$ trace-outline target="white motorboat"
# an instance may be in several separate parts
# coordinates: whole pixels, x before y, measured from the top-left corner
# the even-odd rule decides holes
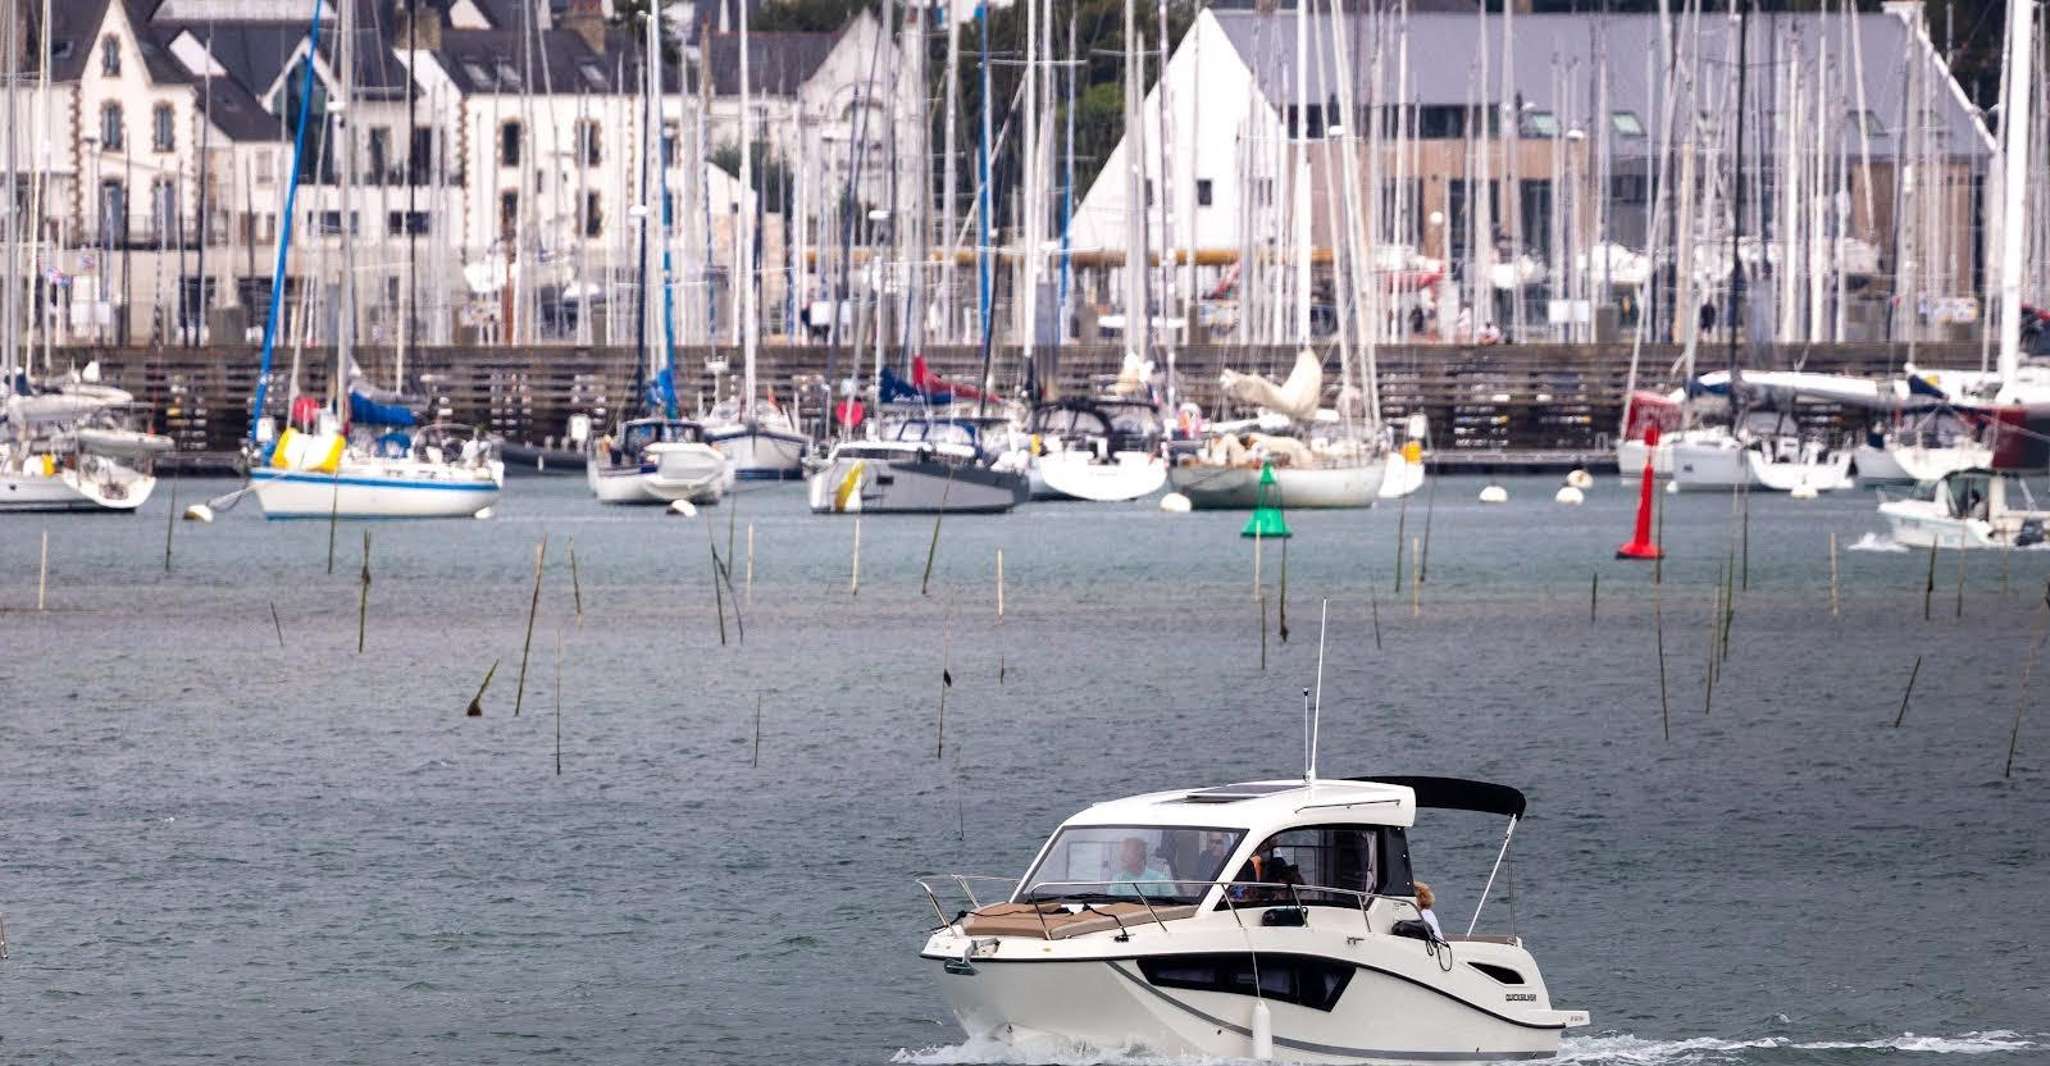
[[[1901,499],[1882,498],[1878,511],[1887,522],[1893,542],[1910,548],[1996,548],[2027,547],[2044,542],[2050,511],[2038,508],[2025,482],[2018,475],[1981,468],[1953,472],[1938,480],[1922,484],[1911,496]]]
[[[1445,778],[1403,777],[1339,780],[1307,778],[1154,793],[1092,806],[1063,823],[1020,882],[961,876],[920,880],[939,920],[920,953],[934,967],[950,1006],[966,1033],[1031,1051],[1038,1044],[1230,1059],[1283,1059],[1316,1063],[1479,1062],[1548,1057],[1558,1052],[1564,1030],[1589,1024],[1587,1012],[1555,1008],[1535,960],[1516,935],[1440,935],[1420,910],[1406,840],[1419,810],[1462,810],[1507,816],[1512,834],[1525,809],[1522,793],[1504,786]]]
[[[1670,448],[1671,481],[1681,491],[1728,491],[1741,486],[1788,492],[1805,488],[1820,492],[1852,487],[1851,449],[1831,449],[1820,441],[1789,433],[1750,434],[1718,427],[1686,431],[1670,442],[1661,441],[1660,449]]]
[[[1021,459],[1029,477],[1032,498],[1117,502],[1139,499],[1159,490],[1167,480],[1167,464],[1159,449],[1166,432],[1157,408],[1147,401],[1118,397],[1071,399],[1036,406],[1027,423],[1030,444]]]
[[[963,418],[905,421],[885,430],[890,439],[851,441],[838,444],[808,479],[808,501],[813,513],[999,513],[1008,511],[1029,499],[1029,480],[1009,449],[993,454],[981,447],[985,433],[1002,434],[1004,420]]]
[[[588,485],[602,504],[666,504],[681,500],[697,504],[717,503],[734,481],[733,463],[726,454],[708,442],[702,425],[685,419],[647,418],[623,422],[615,434],[593,441],[586,463]]]
[[[728,457],[738,480],[782,480],[803,478],[804,460],[811,450],[811,440],[795,429],[785,412],[771,404],[758,404],[749,412],[742,412],[736,404],[728,403],[715,407],[704,426],[706,440]]]
[[[148,500],[157,482],[154,460],[174,446],[167,436],[126,428],[112,409],[89,413],[84,423],[38,439],[0,445],[0,511],[136,511]]]
[[[490,442],[475,436],[467,427],[428,426],[402,440],[390,435],[368,444],[352,444],[338,432],[303,433],[287,428],[263,465],[252,464],[248,485],[267,519],[418,519],[475,517],[496,505],[503,487],[504,467]]]

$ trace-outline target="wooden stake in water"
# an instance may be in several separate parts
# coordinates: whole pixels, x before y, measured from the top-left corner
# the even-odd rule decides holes
[[[751,761],[751,767],[758,767],[761,742],[762,695],[758,692],[754,718],[753,743]]]
[[[1263,589],[1258,601],[1260,628],[1260,648],[1259,669],[1265,671],[1267,663],[1268,633],[1267,600]]]
[[[1722,603],[1725,569],[1719,569],[1712,596],[1712,609],[1708,634],[1708,651],[1705,669],[1704,715],[1709,714],[1712,707],[1712,699],[1719,657],[1719,632],[1721,627]]]
[[[1918,654],[1913,665],[1893,727],[1898,728],[1902,725],[1919,672],[1922,656]]]
[[[943,633],[943,657],[942,686],[939,699],[936,733],[936,760],[943,758],[945,741],[944,732],[946,703],[948,693],[953,683],[950,670],[950,625]]]
[[[572,577],[573,599],[576,622],[580,627],[583,613],[581,599],[580,576],[577,557],[574,547],[574,536],[568,541],[568,555]]]
[[[1253,565],[1252,569],[1253,581],[1252,592],[1254,600],[1259,600],[1263,595],[1264,586],[1262,571],[1262,541],[1261,530],[1256,526],[1254,536]]]
[[[1653,570],[1655,586],[1662,584],[1663,548],[1663,519],[1665,510],[1656,478],[1654,473],[1653,505],[1655,520],[1655,545],[1659,549],[1654,558],[1654,566]]]
[[[1005,611],[1005,586],[1003,549],[999,547],[996,551],[996,612],[999,622],[1003,619]]]
[[[1961,543],[1956,553],[1957,560],[1956,589],[1954,608],[1954,620],[1961,620],[1964,600],[1966,551]]]
[[[562,775],[561,721],[562,697],[563,631],[558,626],[555,660],[555,713],[554,718],[555,770],[557,777]]]
[[[861,517],[857,512],[854,519],[852,546],[852,558],[850,576],[850,595],[858,596],[860,573]]]
[[[1411,557],[1413,569],[1411,575],[1411,597],[1412,617],[1420,617],[1420,587],[1421,553],[1420,538],[1413,539]]]
[[[1382,650],[1381,630],[1378,617],[1378,601],[1371,582],[1369,585],[1370,615],[1376,651]]]
[[[327,573],[332,576],[334,570],[338,516],[339,484],[339,469],[332,476],[330,524],[328,542]]]
[[[1727,662],[1730,651],[1730,633],[1733,623],[1735,594],[1738,590],[1735,584],[1737,565],[1733,559],[1726,571],[1725,585],[1723,595],[1723,613],[1720,629],[1719,644],[1721,661]],[[1721,672],[1718,666],[1718,678]]]
[[[1934,578],[1937,556],[1937,543],[1932,539],[1928,561],[1927,575],[1925,579],[1924,600],[1924,621],[1929,621],[1931,617],[1931,603],[1933,595]]]
[[[365,648],[367,620],[367,599],[372,580],[370,566],[370,556],[371,534],[366,528],[363,532],[363,555],[362,568],[360,576],[358,654],[362,654]]]
[[[935,514],[934,524],[921,583],[921,597],[928,594],[930,577],[933,569],[940,533],[954,474],[954,468],[950,466],[948,477],[943,487],[942,497],[938,510]]]
[[[1409,496],[1405,494],[1401,499],[1398,511],[1398,520],[1394,583],[1394,592],[1399,594],[1403,587],[1404,571],[1404,554],[1407,543],[1406,534],[1406,514]]]
[[[281,622],[273,600],[269,605],[271,616],[273,619],[278,645],[281,650],[286,646],[283,640]]]
[[[1656,643],[1663,738],[1670,741],[1670,709],[1669,705],[1666,656],[1663,639],[1663,628],[1661,594],[1659,583],[1654,583],[1654,595],[1655,637]]]
[[[1830,594],[1830,612],[1833,617],[1838,617],[1840,613],[1839,588],[1838,547],[1836,534],[1832,531],[1829,536]]]
[[[46,529],[41,535],[41,542],[36,610],[40,612],[45,610],[46,601],[48,551],[48,534]]]
[[[1416,581],[1421,583],[1428,580],[1428,557],[1431,539],[1435,501],[1436,478],[1430,478],[1427,490],[1426,513],[1424,532],[1418,554]]]
[[[1284,538],[1282,542],[1281,563],[1278,596],[1278,621],[1277,634],[1282,642],[1287,643],[1289,636],[1289,630],[1287,622],[1287,612],[1288,570],[1287,566],[1289,539]]]
[[[164,557],[164,572],[169,573],[172,567],[173,533],[179,512],[177,506],[177,496],[178,478],[174,475],[171,481],[170,496],[170,505],[167,516]]]
[[[721,646],[726,646],[727,642],[724,608],[724,590],[720,580],[718,555],[716,545],[710,538],[708,525],[708,552],[712,565],[712,575],[714,579],[715,601],[718,629]]]
[[[1741,533],[1742,556],[1741,565],[1742,580],[1741,589],[1747,592],[1749,588],[1748,572],[1749,520],[1749,484],[1747,480],[1741,491],[1742,504]]]
[[[1590,604],[1590,624],[1597,622],[1598,603],[1599,572],[1595,571],[1591,575]]]
[[[528,618],[516,693],[515,717],[519,716],[523,705],[524,685],[530,656],[532,639],[541,587],[547,537],[545,532],[535,552],[533,591]]]
[[[751,521],[747,527],[745,574],[745,596],[747,608],[752,609],[752,591],[754,572],[755,548],[755,527]]]
[[[494,660],[480,686],[467,706],[465,716],[470,717],[479,717],[483,715],[481,701],[495,675],[495,672],[501,660]]]

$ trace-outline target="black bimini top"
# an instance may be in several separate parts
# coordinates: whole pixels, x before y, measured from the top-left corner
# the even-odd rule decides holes
[[[1462,810],[1521,819],[1526,809],[1526,799],[1520,791],[1510,786],[1467,779],[1432,776],[1376,776],[1357,777],[1351,780],[1404,786],[1413,789],[1417,808]]]

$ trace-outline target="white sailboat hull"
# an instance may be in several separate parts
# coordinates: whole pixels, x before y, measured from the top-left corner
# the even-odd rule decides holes
[[[1285,509],[1333,509],[1370,507],[1376,500],[1388,467],[1384,459],[1378,458],[1349,466],[1275,468],[1277,503]],[[1188,462],[1168,470],[1168,482],[1187,498],[1194,509],[1250,509],[1258,505],[1260,467],[1225,467]]]
[[[1993,450],[1975,442],[1966,442],[1945,446],[1927,446],[1889,442],[1884,448],[1861,444],[1856,450],[1857,475],[1860,480],[1871,482],[1923,482],[1939,480],[1952,472],[1991,465]]]
[[[740,425],[729,428],[708,430],[708,439],[731,461],[735,477],[741,480],[782,480],[799,479],[804,476],[803,461],[810,448],[810,441],[800,434]]]
[[[0,512],[85,511],[102,509],[96,502],[79,491],[73,484],[63,477],[12,473],[0,475]]]
[[[1842,490],[1853,487],[1854,480],[1851,471],[1852,451],[1841,451],[1815,459],[1772,461],[1754,450],[1747,449],[1744,453],[1755,485],[1768,490],[1786,492],[1807,488],[1818,492]]]
[[[479,467],[458,467],[407,460],[382,460],[344,463],[336,474],[262,467],[251,470],[250,485],[266,518],[275,520],[343,518],[356,519],[417,519],[473,517],[498,503],[502,485],[502,469],[496,463]]]
[[[1032,499],[1064,499],[1097,502],[1121,502],[1139,499],[1158,491],[1167,481],[1168,469],[1165,459],[1154,453],[1133,451],[1119,452],[1106,462],[1098,461],[1092,453],[1081,451],[1048,452],[1033,459],[1029,471]]]
[[[1648,446],[1643,439],[1621,441],[1617,446],[1619,473],[1624,480],[1641,480],[1647,456],[1651,458],[1655,477],[1668,478],[1672,477],[1672,446],[1670,441],[1663,441],[1655,448]]]
[[[67,511],[135,511],[145,504],[157,484],[157,478],[109,458],[89,455],[80,458],[80,469],[61,469],[48,477],[36,472],[16,472],[0,474],[0,512]]]

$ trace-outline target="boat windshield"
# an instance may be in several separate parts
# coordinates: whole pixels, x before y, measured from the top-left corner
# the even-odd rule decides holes
[[[923,441],[936,444],[958,444],[972,447],[976,444],[975,433],[970,426],[954,422],[907,422],[900,429],[897,439],[903,441]]]
[[[1194,904],[1204,897],[1239,844],[1243,831],[1194,827],[1084,826],[1064,828],[1055,836],[1038,864],[1024,880],[1020,899],[1089,901],[1128,900]]]

